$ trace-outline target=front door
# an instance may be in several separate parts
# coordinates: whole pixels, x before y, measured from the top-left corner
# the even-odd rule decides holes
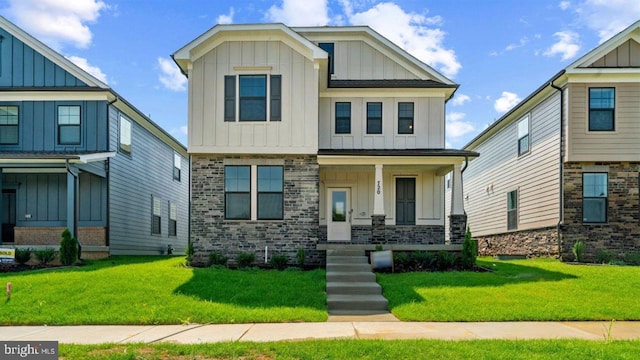
[[[352,211],[350,201],[350,188],[329,188],[328,194],[327,235],[327,241],[351,241],[351,221]]]
[[[416,221],[415,208],[416,199],[415,178],[396,178],[396,225],[415,225]]]
[[[13,190],[2,190],[2,243],[10,242],[14,242],[14,230],[16,223],[16,190],[12,189]]]

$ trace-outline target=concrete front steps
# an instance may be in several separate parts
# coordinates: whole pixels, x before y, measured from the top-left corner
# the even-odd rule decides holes
[[[330,315],[364,315],[388,313],[387,307],[388,303],[387,299],[382,296],[382,289],[376,281],[376,277],[373,273],[363,250],[327,250],[326,278],[327,306]]]

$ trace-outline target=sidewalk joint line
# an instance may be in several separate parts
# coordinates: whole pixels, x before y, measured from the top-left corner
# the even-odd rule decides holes
[[[201,324],[196,326],[178,331],[163,337],[148,342],[148,344],[151,344],[162,341],[163,340],[176,335],[195,329],[209,325],[211,324]]]
[[[255,326],[255,323],[252,323],[240,336],[236,341],[241,341],[246,334]]]

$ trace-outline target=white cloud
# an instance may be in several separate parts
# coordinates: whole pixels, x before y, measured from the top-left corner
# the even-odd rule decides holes
[[[501,97],[496,100],[494,104],[494,109],[500,113],[504,113],[508,111],[516,105],[521,101],[517,94],[505,91],[503,91]]]
[[[569,1],[562,1],[559,3],[559,7],[563,10],[566,10],[570,8],[571,6],[571,2]]]
[[[64,44],[68,43],[79,48],[86,48],[91,44],[92,34],[87,24],[95,22],[100,17],[100,12],[108,7],[104,2],[97,0],[9,0],[9,7],[6,11],[14,20],[17,24],[36,37],[55,49],[60,50]]]
[[[576,6],[576,11],[581,21],[585,23],[590,28],[598,33],[601,42],[604,42],[636,21],[640,18],[640,1],[634,0],[586,0]]]
[[[184,134],[182,135],[187,135],[188,133],[188,129],[187,125],[184,125],[179,128],[180,133]]]
[[[273,5],[266,13],[266,20],[274,22],[281,22],[291,26],[320,26],[327,25],[329,21],[327,5],[327,0],[308,0],[304,1],[296,0],[282,0],[282,6]]]
[[[235,13],[235,11],[233,7],[231,7],[228,14],[222,14],[218,16],[217,21],[216,19],[217,24],[232,24],[233,22],[233,17]]]
[[[75,56],[68,56],[67,58],[76,65],[82,69],[95,77],[106,84],[107,82],[107,75],[98,67],[92,65],[88,63],[87,59],[81,57]]]
[[[453,112],[446,115],[446,131],[447,137],[452,138],[459,138],[465,135],[474,131],[475,127],[471,123],[463,121],[467,114],[459,112]]]
[[[174,91],[182,91],[186,90],[187,78],[182,74],[177,66],[174,62],[169,59],[158,57],[158,64],[160,68],[160,72],[159,79],[162,84],[168,89]]]
[[[458,106],[462,105],[466,102],[471,101],[471,98],[467,95],[460,93],[459,93],[455,95],[452,101],[452,103],[454,106]]]
[[[562,31],[554,33],[554,37],[555,37],[559,40],[542,54],[548,57],[552,57],[556,55],[561,55],[562,61],[574,58],[580,49],[579,39],[579,35],[577,33],[567,30],[569,31]]]
[[[417,58],[442,72],[445,76],[454,77],[462,67],[458,61],[453,50],[445,48],[443,44],[446,33],[441,29],[427,27],[430,25],[443,23],[440,16],[430,17],[416,13],[408,13],[396,4],[391,2],[377,4],[372,8],[349,16],[349,22],[353,25],[368,25],[381,34]]]

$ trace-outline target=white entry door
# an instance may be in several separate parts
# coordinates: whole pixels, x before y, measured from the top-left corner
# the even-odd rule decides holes
[[[351,217],[352,213],[350,197],[351,192],[349,188],[329,188],[328,195],[328,204],[327,208],[328,212],[327,217],[327,241],[351,241]]]

